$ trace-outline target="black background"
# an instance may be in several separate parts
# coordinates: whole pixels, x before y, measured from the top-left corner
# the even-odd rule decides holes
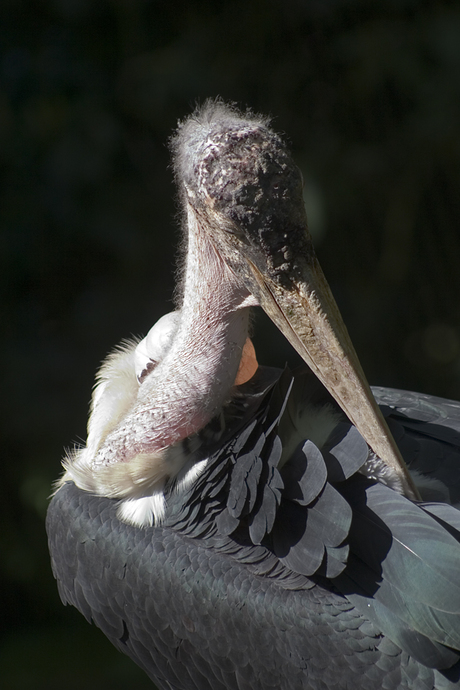
[[[0,11],[0,187],[3,374],[1,404],[0,560],[1,612],[0,662],[2,685],[12,690],[78,688],[105,690],[151,687],[140,672],[113,649],[79,614],[61,606],[50,570],[43,524],[51,482],[58,476],[63,448],[84,440],[87,411],[95,371],[106,353],[123,338],[145,333],[159,316],[172,309],[171,297],[175,281],[175,247],[180,236],[167,141],[176,123],[207,97],[217,96],[274,116],[274,128],[285,133],[304,176],[307,211],[318,254],[371,383],[414,389],[454,398],[460,397],[460,227],[460,8],[457,2],[401,0],[262,0],[233,2],[128,0],[2,0]],[[258,318],[255,341],[260,362],[282,365],[293,358],[288,346],[264,318]]]

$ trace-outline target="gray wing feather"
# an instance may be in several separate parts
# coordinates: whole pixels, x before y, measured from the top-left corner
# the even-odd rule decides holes
[[[381,485],[372,483],[356,474],[367,457],[367,447],[350,423],[340,422],[322,451],[309,441],[302,442],[280,471],[277,466],[282,440],[278,434],[284,415],[292,412],[287,403],[291,388],[296,396],[309,395],[309,403],[334,405],[317,384],[310,388],[300,374],[293,390],[290,372],[261,371],[227,410],[227,432],[217,448],[210,452],[205,472],[182,494],[170,487],[165,525],[140,530],[117,521],[117,501],[90,495],[70,483],[63,486],[49,504],[47,526],[53,569],[63,601],[74,605],[118,647],[147,672],[161,690],[317,690],[374,689],[453,690],[460,687],[460,586],[460,512],[449,505],[424,503],[418,506]],[[444,482],[454,496],[460,496],[460,404],[388,389],[374,389],[410,467]]]

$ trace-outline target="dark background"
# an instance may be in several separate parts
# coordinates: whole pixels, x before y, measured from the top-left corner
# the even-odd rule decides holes
[[[460,398],[460,229],[460,3],[406,0],[248,0],[232,2],[128,0],[2,0],[0,12],[0,188],[3,374],[1,412],[0,551],[1,603],[0,674],[2,686],[13,690],[77,688],[104,690],[151,687],[144,677],[73,610],[61,606],[50,570],[43,522],[52,481],[58,476],[63,447],[84,439],[87,410],[95,371],[105,354],[122,338],[145,333],[160,315],[171,310],[176,242],[179,236],[167,141],[178,119],[186,116],[198,101],[216,95],[274,116],[275,129],[285,132],[304,175],[307,210],[319,257],[371,382]],[[281,337],[261,318],[255,340],[260,362],[283,365],[291,356]]]

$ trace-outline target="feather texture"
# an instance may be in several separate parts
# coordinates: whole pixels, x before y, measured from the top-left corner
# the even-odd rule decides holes
[[[460,687],[460,520],[458,510],[446,504],[414,503],[381,484],[369,481],[358,472],[368,458],[368,448],[354,428],[330,404],[334,430],[322,448],[305,438],[282,465],[286,430],[293,427],[289,399],[305,388],[302,374],[260,369],[256,378],[242,386],[224,413],[224,434],[214,450],[205,429],[196,445],[195,462],[207,462],[193,484],[179,491],[173,484],[165,489],[166,511],[163,525],[141,529],[118,522],[116,500],[92,496],[67,482],[50,503],[47,525],[54,570],[63,602],[72,604],[140,665],[161,689],[236,690],[359,688],[450,690]],[[441,445],[440,458],[457,451],[445,415],[442,425],[425,418],[415,425],[408,408],[391,407],[391,391],[384,391],[387,417],[399,425],[400,448],[409,448],[412,464],[420,462],[420,437]],[[313,387],[303,406],[321,404],[321,390]],[[439,426],[447,432],[441,441]]]

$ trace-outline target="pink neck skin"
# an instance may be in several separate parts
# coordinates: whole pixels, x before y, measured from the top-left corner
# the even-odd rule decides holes
[[[118,462],[126,462],[139,454],[155,452],[165,448],[200,430],[216,415],[228,398],[236,378],[248,331],[249,307],[257,304],[248,291],[240,285],[234,275],[218,255],[208,237],[197,221],[194,212],[189,210],[189,240],[183,301],[179,326],[170,349],[163,360],[142,383],[134,406],[116,428],[107,436],[93,461],[97,465],[108,465]]]

